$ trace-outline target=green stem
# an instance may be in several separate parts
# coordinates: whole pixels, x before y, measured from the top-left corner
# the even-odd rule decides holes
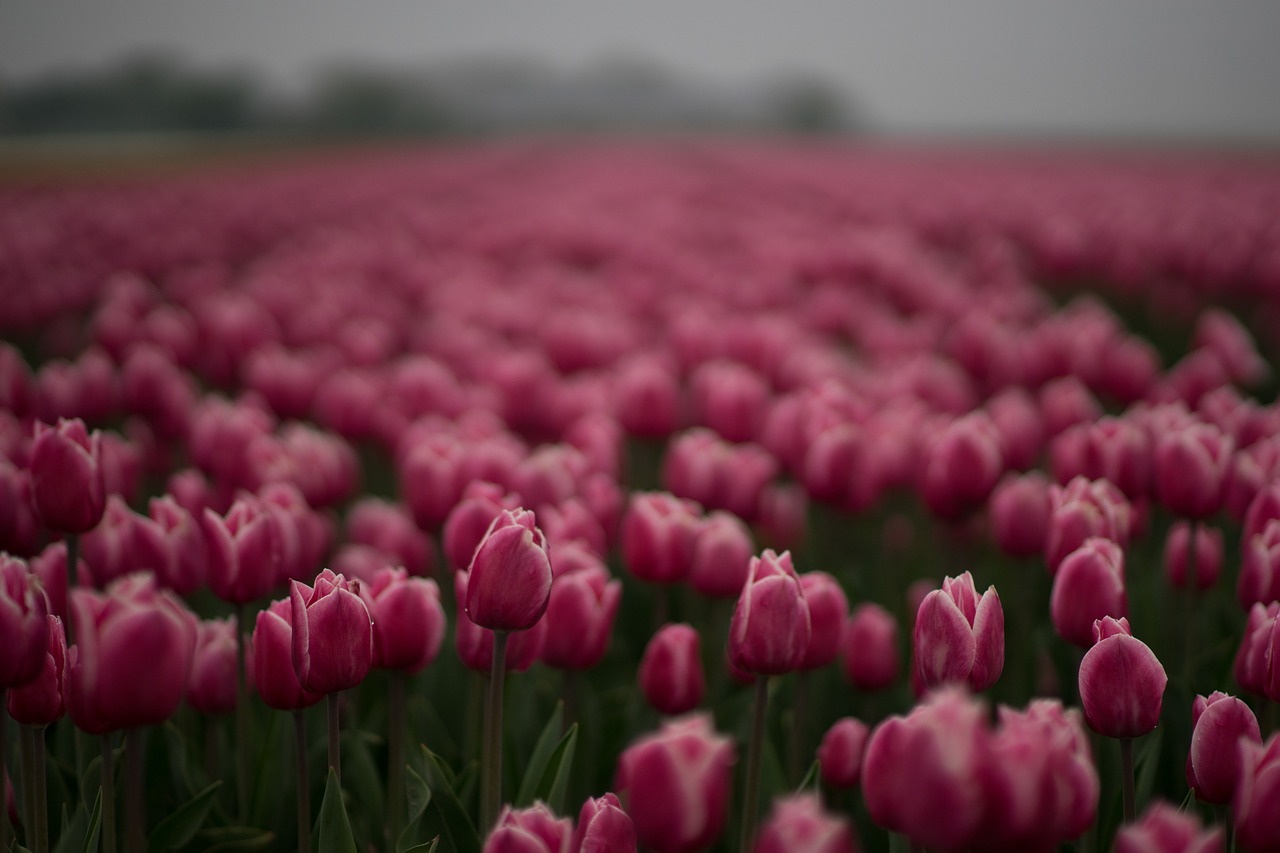
[[[578,721],[578,686],[579,676],[577,670],[564,670],[562,686],[564,707],[564,714],[563,727],[565,732]]]
[[[34,776],[33,797],[35,806],[34,813],[34,825],[35,853],[49,853],[47,772],[44,727],[31,727],[31,736],[34,749]]]
[[[247,825],[249,816],[250,787],[252,775],[249,710],[247,683],[247,650],[245,640],[244,627],[245,603],[236,603],[235,626],[237,650],[237,671],[235,719],[236,735],[237,811],[241,820]]]
[[[101,779],[102,813],[101,826],[102,853],[116,853],[116,813],[114,767],[112,742],[113,736],[109,733],[100,736],[101,752]]]
[[[329,766],[334,770],[340,784],[341,782],[340,723],[339,703],[340,690],[326,695],[328,742],[328,756]]]
[[[1192,662],[1195,646],[1195,604],[1197,577],[1197,534],[1199,522],[1189,522],[1189,543],[1187,551],[1186,584],[1187,617],[1184,622],[1183,633],[1184,642],[1183,655],[1183,679],[1189,690],[1192,688],[1194,675]]]
[[[125,848],[129,851],[141,851],[146,849],[144,783],[144,747],[143,729],[136,727],[127,731],[125,743]]]
[[[1132,738],[1121,738],[1120,743],[1122,770],[1122,792],[1124,823],[1132,823],[1135,819],[1136,813],[1134,777],[1133,743]]]
[[[292,712],[295,731],[295,751],[298,849],[299,853],[311,853],[311,842],[310,789],[308,774],[308,747],[304,714],[302,710],[298,709]]]
[[[808,701],[809,673],[802,671],[796,674],[792,712],[793,718],[789,737],[788,762],[789,778],[792,785],[800,783]]]
[[[388,713],[389,717],[387,782],[388,802],[387,826],[388,832],[388,849],[393,849],[400,834],[406,809],[404,788],[405,764],[405,673],[395,669],[390,674],[388,701]]]
[[[32,835],[35,822],[34,809],[34,791],[35,787],[34,776],[34,748],[31,736],[32,727],[24,725],[19,725],[22,772],[21,805],[22,809],[22,818],[27,846],[32,847]]]
[[[750,845],[753,835],[759,796],[759,780],[761,755],[763,744],[766,712],[768,696],[768,676],[757,676],[751,739],[748,746],[748,762],[746,768],[739,851],[751,850]]]
[[[494,630],[493,654],[488,693],[485,710],[485,732],[484,737],[486,749],[482,788],[483,793],[480,830],[482,837],[486,837],[496,821],[502,800],[502,778],[503,690],[505,674],[505,661],[508,637],[508,632]]]

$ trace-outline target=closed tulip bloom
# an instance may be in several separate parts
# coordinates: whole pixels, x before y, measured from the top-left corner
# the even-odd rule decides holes
[[[356,503],[349,512],[346,521],[350,541],[375,547],[396,557],[398,563],[404,566],[410,575],[423,576],[430,575],[434,560],[434,549],[431,537],[416,526],[410,513],[403,506],[374,498],[366,498]]]
[[[1242,607],[1247,609],[1255,604],[1280,600],[1280,519],[1273,519],[1268,521],[1262,533],[1246,537],[1243,547],[1242,562],[1237,584],[1237,598]],[[1219,553],[1219,567],[1222,561]]]
[[[907,715],[889,717],[872,732],[867,743],[862,767],[864,799],[873,822],[886,829],[906,835],[914,845],[953,852],[969,845],[982,824],[984,799],[982,780],[987,772],[990,733],[985,729],[986,708],[957,688],[949,688],[931,694]]]
[[[8,712],[15,721],[24,725],[46,726],[60,719],[66,713],[66,689],[65,680],[68,652],[64,627],[60,617],[51,614],[46,617],[48,629],[48,645],[41,671],[35,680],[19,687],[9,689],[7,703]]]
[[[754,552],[750,531],[742,520],[730,513],[717,511],[709,514],[699,526],[695,535],[689,580],[692,587],[702,595],[715,598],[735,598],[741,591],[746,580],[749,563]]]
[[[945,578],[941,589],[927,594],[918,609],[913,635],[915,670],[925,688],[952,682],[965,682],[974,690],[983,690],[993,685],[1002,672],[1004,657],[1004,615],[998,595],[993,585],[979,598],[970,572],[954,578]]]
[[[1046,563],[1052,575],[1062,560],[1090,537],[1098,536],[1110,539],[1123,547],[1128,544],[1133,515],[1131,506],[1115,486],[1104,480],[1091,481],[1082,477],[1076,477],[1063,488],[1051,488],[1053,504],[1045,546]]]
[[[466,614],[465,607],[468,591],[469,574],[463,570],[454,574],[455,598],[458,608],[455,624],[455,648],[464,665],[476,672],[490,673],[493,657],[494,632],[475,624]],[[506,650],[505,669],[509,672],[524,672],[538,659],[545,641],[547,627],[545,619],[538,621],[531,629],[514,632],[510,635]]]
[[[1160,503],[1177,515],[1196,520],[1205,518],[1220,510],[1227,467],[1235,445],[1232,439],[1210,424],[1196,423],[1167,433],[1158,440],[1154,450],[1155,494]]]
[[[839,653],[845,621],[848,615],[848,604],[847,597],[836,579],[827,573],[814,571],[800,575],[800,582],[809,611],[811,630],[809,639],[800,668],[804,670],[817,669],[833,662]]]
[[[27,684],[38,677],[45,663],[49,632],[46,618],[47,612],[46,600],[37,577],[23,560],[0,553],[0,649],[5,650],[0,656],[0,690]]]
[[[621,796],[634,823],[640,844],[659,853],[694,853],[710,847],[721,835],[725,825],[732,788],[732,768],[735,761],[735,751],[732,739],[715,733],[709,715],[696,715],[666,723],[659,731],[640,738],[625,750],[619,758],[615,788]]]
[[[252,662],[250,673],[256,690],[267,706],[279,710],[298,710],[314,704],[324,697],[320,694],[311,692],[302,687],[292,663],[293,636],[292,605],[290,599],[279,599],[258,613],[252,639]]]
[[[1137,424],[1123,419],[1104,417],[1087,427],[1084,432],[1081,459],[1081,474],[1091,479],[1110,481],[1132,501],[1148,494],[1151,474],[1151,450],[1147,432]]]
[[[792,853],[803,850],[807,853],[856,853],[859,849],[853,830],[847,820],[825,812],[816,793],[794,795],[776,801],[771,812],[758,832],[753,849],[756,853]]]
[[[99,431],[89,433],[81,419],[60,420],[55,428],[38,422],[30,456],[31,492],[34,507],[43,524],[55,532],[70,534],[84,533],[97,525],[105,510],[106,494],[102,463],[102,439]]]
[[[572,821],[568,818],[557,818],[543,802],[539,801],[529,808],[515,810],[509,806],[504,806],[492,831],[488,836],[483,849],[484,853],[567,853],[573,830]]]
[[[638,678],[642,691],[651,705],[662,713],[671,716],[687,713],[697,707],[705,694],[705,680],[700,653],[700,639],[696,630],[689,624],[665,624],[653,636],[646,647],[638,672]]]
[[[1234,661],[1234,675],[1240,686],[1252,694],[1280,702],[1280,666],[1275,663],[1280,660],[1280,602],[1273,601],[1265,606],[1257,602],[1249,611],[1241,646]]]
[[[585,801],[579,814],[577,826],[568,849],[570,853],[637,853],[637,838],[634,822],[622,808],[618,797],[612,793],[607,793],[598,798],[589,798]]]
[[[317,577],[313,588],[296,581],[291,581],[290,598],[293,628],[292,659],[300,683],[311,693],[329,694],[356,686],[364,680],[372,664],[373,650],[373,628],[369,611],[359,594],[359,581],[348,583],[345,577],[325,569]]]
[[[505,495],[503,489],[494,483],[479,481],[470,483],[462,497],[448,514],[442,532],[442,544],[444,553],[453,569],[459,571],[468,570],[477,547],[487,532],[494,519],[505,509],[514,509],[518,502],[514,495]]]
[[[204,532],[194,517],[171,496],[166,495],[151,500],[149,510],[150,519],[167,545],[166,550],[170,558],[165,568],[160,575],[160,580],[169,588],[179,595],[188,595],[205,583],[207,570],[208,552]]]
[[[893,684],[898,679],[900,664],[897,620],[886,610],[876,603],[865,603],[855,607],[845,627],[842,638],[843,671],[847,680],[860,690],[871,691],[883,689]]]
[[[1277,853],[1280,849],[1280,733],[1272,735],[1263,745],[1243,740],[1237,746],[1240,755],[1241,769],[1233,803],[1233,816],[1237,841],[1243,849],[1252,853]]]
[[[740,595],[731,621],[728,648],[729,657],[738,668],[757,675],[779,675],[798,669],[803,662],[811,635],[811,620],[802,585],[792,565],[790,552],[776,553],[767,549],[760,557],[753,557],[749,564],[748,579]]]
[[[1084,656],[1079,668],[1079,691],[1086,721],[1091,729],[1102,735],[1115,738],[1134,738],[1152,731],[1158,723],[1167,678],[1164,668],[1148,646],[1132,636],[1127,619],[1104,617],[1095,623],[1095,643]]]
[[[214,594],[223,600],[238,604],[246,603],[265,596],[276,586],[283,564],[283,549],[282,536],[277,518],[263,507],[256,498],[244,497],[234,502],[224,518],[207,509],[203,513],[203,529],[207,540],[209,557],[207,567],[209,584]]]
[[[434,434],[413,444],[401,457],[399,467],[399,481],[404,502],[409,508],[418,526],[425,530],[434,530],[443,523],[460,499],[464,483],[459,472],[464,449],[457,439],[444,435]]]
[[[67,607],[68,577],[66,542],[56,542],[49,545],[39,554],[30,559],[29,564],[31,571],[38,577],[47,601],[49,613],[61,617],[65,626],[69,617],[69,611]],[[76,577],[87,576],[87,566],[83,559],[78,559],[75,573]]]
[[[1087,649],[1093,644],[1093,627],[1095,620],[1108,616],[1118,618],[1127,616],[1127,596],[1124,577],[1124,557],[1120,547],[1110,540],[1094,536],[1063,560],[1054,579],[1050,605],[1050,612],[1055,629],[1062,638],[1079,647]]]
[[[88,566],[92,582],[100,588],[133,571],[135,562],[134,551],[135,516],[125,500],[119,494],[113,494],[108,497],[106,509],[100,522],[94,529],[82,536],[81,551]]]
[[[1192,814],[1184,812],[1165,802],[1158,801],[1153,803],[1136,823],[1121,827],[1115,836],[1114,853],[1224,853],[1224,836],[1221,828],[1201,829],[1198,821]]]
[[[853,717],[846,717],[839,720],[826,732],[817,751],[817,756],[823,783],[834,788],[851,788],[859,785],[864,749],[869,730],[865,724]]]
[[[665,438],[680,426],[682,404],[679,380],[674,368],[658,358],[638,357],[626,363],[615,373],[614,394],[614,410],[620,423],[631,434],[646,438]]]
[[[931,511],[943,518],[957,518],[983,503],[989,496],[1003,470],[1003,458],[999,432],[988,416],[982,413],[971,413],[949,424],[930,445],[924,457],[920,483],[921,495]]]
[[[1271,520],[1280,519],[1280,479],[1276,480],[1262,487],[1252,499],[1245,513],[1242,535],[1242,541],[1247,541],[1252,537],[1262,533]]]
[[[1187,782],[1201,801],[1219,805],[1227,804],[1232,801],[1240,775],[1241,758],[1237,745],[1242,738],[1256,744],[1262,744],[1260,728],[1254,712],[1242,700],[1220,692],[1215,692],[1207,696],[1197,695],[1193,703],[1193,732],[1186,767]]]
[[[621,544],[623,559],[629,571],[640,580],[656,583],[674,583],[685,579],[690,571],[695,541],[699,525],[697,505],[667,493],[641,493],[633,496],[621,523]]]
[[[1045,546],[1052,503],[1047,479],[1040,472],[1034,471],[1022,475],[1005,477],[995,488],[990,499],[990,518],[993,538],[1002,552],[1015,557],[1028,557],[1043,553]]]
[[[187,703],[201,713],[213,715],[230,713],[235,709],[236,701],[237,658],[236,625],[234,616],[221,620],[202,620],[197,627],[197,641],[187,693]]]
[[[419,672],[434,661],[440,650],[446,630],[446,617],[441,604],[439,588],[433,580],[409,576],[405,568],[387,567],[377,571],[370,583],[361,583],[359,590],[373,621],[373,667],[402,670],[412,673]]]
[[[15,467],[0,453],[0,550],[20,556],[31,556],[38,548],[41,534],[40,524],[31,501],[31,476],[29,471]]]
[[[547,631],[541,655],[543,662],[554,668],[570,670],[588,669],[599,663],[607,652],[622,593],[622,582],[611,578],[601,563],[559,575],[554,580],[546,613]]]
[[[1195,588],[1202,591],[1213,587],[1221,575],[1223,564],[1223,541],[1221,529],[1198,523],[1195,532]],[[1192,538],[1190,525],[1184,521],[1178,521],[1170,529],[1165,544],[1163,564],[1166,578],[1171,586],[1178,588],[1186,588],[1188,584],[1189,553]],[[1277,529],[1277,540],[1280,545],[1280,529]]]
[[[548,605],[553,577],[545,539],[535,524],[534,513],[519,508],[514,512],[503,510],[495,519],[477,548],[470,564],[466,612],[473,623],[493,630],[516,631],[529,629],[540,620]]]
[[[139,574],[125,576],[102,593],[77,588],[69,594],[77,644],[68,675],[70,714],[77,727],[92,735],[164,722],[176,712],[186,692],[194,655],[197,629],[195,617],[170,593],[160,591],[153,577]]]

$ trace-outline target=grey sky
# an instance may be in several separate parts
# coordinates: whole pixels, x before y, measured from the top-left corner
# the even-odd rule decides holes
[[[297,85],[327,60],[352,59],[408,65],[507,54],[538,58],[569,72],[616,54],[655,61],[710,83],[741,84],[786,71],[817,74],[847,91],[875,125],[891,132],[1095,133],[1280,139],[1280,0],[968,0],[950,3],[750,0],[438,0],[192,0],[5,0],[0,9],[0,77],[23,78],[65,66],[89,67],[141,48],[167,48],[203,66],[251,65],[282,85]]]

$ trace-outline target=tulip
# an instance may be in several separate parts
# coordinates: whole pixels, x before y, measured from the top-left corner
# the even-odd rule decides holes
[[[1220,577],[1224,562],[1222,533],[1220,529],[1199,524],[1195,525],[1194,538],[1190,524],[1181,520],[1171,527],[1165,544],[1163,564],[1166,578],[1172,587],[1186,588],[1189,582],[1188,567],[1194,565],[1195,573],[1194,581],[1196,589],[1203,591],[1212,588]],[[1195,545],[1194,563],[1189,552],[1193,538]],[[1280,528],[1277,529],[1277,540],[1280,541]]]
[[[848,613],[848,601],[837,580],[826,572],[807,572],[799,577],[804,598],[809,610],[811,631],[800,666],[800,670],[811,670],[825,666],[835,660],[840,650],[842,632]]]
[[[49,637],[46,600],[37,577],[29,568],[25,561],[0,553],[0,649],[5,650],[0,656],[0,692],[30,683],[39,676],[45,664]]]
[[[50,614],[46,618],[48,643],[41,670],[35,679],[21,686],[10,688],[8,692],[7,707],[9,715],[20,724],[44,727],[60,719],[66,713],[66,695],[65,680],[68,652],[65,633],[62,621],[58,616]]]
[[[636,828],[631,818],[622,808],[618,797],[612,793],[607,793],[598,798],[589,798],[585,801],[579,814],[577,826],[568,849],[568,853],[636,853],[637,847]]]
[[[1114,853],[1223,853],[1225,848],[1222,828],[1200,829],[1199,823],[1193,814],[1185,813],[1169,804],[1157,801],[1148,808],[1139,822],[1126,824],[1120,828],[1115,837]]]
[[[514,495],[504,495],[502,487],[488,482],[473,482],[467,488],[462,498],[447,515],[442,533],[443,550],[451,566],[458,571],[466,570],[470,565],[477,547],[495,518],[505,509],[515,509],[518,502]]]
[[[633,496],[621,526],[621,544],[624,563],[636,578],[653,583],[674,583],[683,580],[689,574],[698,526],[698,506],[692,502],[679,499],[668,493],[640,493]]]
[[[760,830],[753,849],[757,853],[790,853],[803,850],[809,853],[857,853],[859,848],[853,831],[848,821],[824,812],[817,794],[797,794],[775,802],[772,812]]]
[[[1150,445],[1146,431],[1136,424],[1127,420],[1105,417],[1089,425],[1084,432],[1080,473],[1092,480],[1109,480],[1130,500],[1136,500],[1148,494],[1151,472]]]
[[[1254,604],[1249,613],[1241,646],[1234,661],[1234,674],[1240,686],[1251,693],[1280,702],[1280,667],[1273,662],[1280,660],[1280,602],[1272,602],[1265,606],[1260,603]]]
[[[229,713],[235,709],[237,698],[237,652],[236,627],[234,616],[221,620],[206,620],[198,623],[196,647],[187,692],[187,702],[198,712],[212,715]]]
[[[323,697],[304,688],[293,666],[293,612],[291,599],[279,599],[258,613],[252,637],[252,665],[251,672],[256,691],[268,707],[280,710],[300,710],[316,703]]]
[[[666,624],[655,633],[645,649],[638,672],[638,681],[648,702],[660,712],[667,715],[678,715],[693,710],[702,700],[705,690],[705,681],[700,654],[700,642],[698,633],[692,626],[685,624]]]
[[[117,494],[111,494],[108,498],[105,512],[99,524],[92,530],[81,537],[80,543],[84,561],[88,565],[90,577],[96,586],[102,587],[119,578],[136,570],[155,569],[152,565],[138,566],[135,551],[135,515],[123,498]]]
[[[913,634],[915,670],[925,688],[951,682],[967,682],[973,690],[985,690],[1000,677],[1004,659],[1004,616],[998,595],[993,585],[979,598],[970,572],[954,578],[945,578],[941,589],[929,593],[919,606]]]
[[[1128,544],[1132,519],[1132,509],[1119,490],[1106,480],[1092,481],[1077,476],[1062,489],[1051,489],[1053,504],[1045,546],[1046,562],[1051,574],[1055,573],[1062,560],[1091,537],[1098,536],[1110,539],[1123,547]]]
[[[548,607],[553,577],[545,540],[531,511],[519,509],[514,512],[503,510],[494,520],[475,552],[470,565],[466,609],[467,616],[477,625],[501,632],[526,630],[539,621]]]
[[[418,526],[425,530],[434,530],[444,522],[459,500],[465,480],[461,479],[459,470],[463,448],[459,441],[449,436],[436,434],[414,444],[402,455],[399,467],[399,480],[404,502],[410,509]]]
[[[1280,519],[1273,519],[1268,521],[1261,533],[1246,537],[1244,544],[1241,567],[1237,587],[1237,598],[1242,607],[1247,609],[1255,604],[1263,604],[1280,599]],[[1219,568],[1221,564],[1221,540],[1220,535],[1216,541],[1219,551],[1216,555]]]
[[[30,463],[32,500],[36,511],[45,526],[56,532],[75,535],[86,532],[97,525],[105,511],[106,494],[102,463],[102,436],[97,430],[90,434],[82,421],[59,419],[56,429],[37,422],[35,440],[31,449]]]
[[[658,359],[636,358],[621,367],[615,375],[614,392],[614,410],[620,423],[629,433],[643,438],[660,439],[670,435],[680,425],[682,403],[678,377],[672,367]]]
[[[1233,801],[1233,816],[1237,843],[1249,853],[1276,853],[1280,848],[1280,753],[1280,733],[1272,735],[1265,743],[1256,744],[1243,739],[1238,745],[1241,768]]]
[[[208,551],[204,533],[194,517],[171,496],[165,495],[159,498],[153,498],[150,503],[150,519],[167,545],[166,550],[171,557],[160,574],[160,581],[179,595],[188,595],[205,583],[208,558]]]
[[[1093,627],[1095,620],[1108,616],[1119,618],[1127,615],[1127,596],[1124,578],[1124,556],[1118,545],[1107,539],[1092,537],[1064,559],[1055,575],[1050,604],[1050,613],[1056,630],[1062,638],[1079,647],[1087,649],[1093,644]]]
[[[597,554],[604,554],[608,552],[608,538],[603,527],[587,505],[577,497],[568,499],[559,505],[547,505],[540,510],[539,520],[548,542],[553,544],[553,550],[558,550],[562,545],[576,541],[583,543],[584,547]],[[559,573],[553,562],[553,568]]]
[[[844,717],[837,721],[826,733],[817,751],[817,757],[823,783],[834,788],[851,788],[858,786],[861,776],[861,766],[868,733],[867,725],[852,717]]]
[[[730,513],[717,511],[709,514],[698,527],[694,540],[689,579],[691,586],[702,595],[717,598],[736,598],[741,591],[746,580],[749,563],[754,551],[750,531],[740,518]]]
[[[373,628],[369,610],[360,595],[358,582],[348,583],[345,577],[325,569],[318,575],[314,587],[292,580],[290,591],[293,630],[292,645],[293,665],[302,686],[309,692],[327,695],[359,685],[367,674],[373,661]]]
[[[749,441],[754,438],[762,422],[770,391],[762,377],[741,363],[730,361],[709,361],[694,370],[689,380],[690,394],[695,421],[711,428],[731,442]]]
[[[715,732],[709,715],[696,715],[665,723],[659,731],[645,736],[632,743],[619,757],[615,785],[634,823],[638,839],[642,845],[659,853],[694,853],[711,846],[723,833],[731,791],[731,772],[735,757],[734,741]]]
[[[508,806],[504,807],[483,848],[484,853],[566,853],[574,829],[569,818],[557,818],[544,803],[539,801],[529,808],[515,810]]]
[[[1003,470],[1003,459],[999,432],[989,417],[981,413],[972,413],[954,421],[942,430],[926,451],[922,464],[920,487],[923,498],[931,511],[942,518],[955,519],[983,503],[989,496]]]
[[[1093,395],[1083,383],[1074,374],[1055,379],[1045,384],[1040,393],[1041,411],[1047,433],[1051,436],[1056,436],[1076,424],[1097,421],[1101,413],[1101,408]]]
[[[798,669],[803,662],[811,634],[811,622],[803,588],[793,567],[789,551],[778,555],[767,549],[760,557],[753,557],[749,564],[747,581],[738,600],[731,623],[728,648],[730,658],[741,670],[763,675],[778,675]]]
[[[1201,520],[1217,512],[1221,506],[1225,479],[1233,448],[1232,439],[1210,424],[1196,423],[1165,433],[1156,444],[1154,453],[1155,493],[1158,500],[1173,513],[1192,520]]]
[[[1042,473],[1034,471],[1026,474],[1005,477],[993,490],[990,500],[990,515],[993,537],[1001,551],[1015,557],[1029,557],[1044,552],[1052,503],[1048,482]]]
[[[70,593],[70,605],[76,633],[78,654],[73,654],[68,677],[69,709],[76,726],[92,735],[162,723],[174,714],[183,699],[190,676],[196,643],[197,625],[195,617],[169,593],[159,591],[154,578],[146,575],[129,575],[110,585],[104,595],[79,588]]]
[[[209,562],[207,566],[209,586],[220,599],[241,605],[267,595],[277,585],[283,563],[282,535],[278,519],[255,498],[243,497],[234,503],[224,518],[209,509],[204,510],[203,527],[208,545]]]
[[[1193,732],[1186,767],[1187,782],[1201,801],[1218,805],[1229,804],[1234,796],[1240,775],[1241,757],[1237,746],[1242,738],[1259,745],[1262,741],[1259,724],[1253,712],[1242,700],[1216,691],[1209,696],[1197,695],[1193,704]]]
[[[0,550],[20,556],[30,556],[38,549],[40,537],[40,525],[31,500],[31,476],[29,471],[17,468],[0,454]]]
[[[614,622],[621,599],[622,585],[618,579],[612,579],[601,563],[558,575],[553,582],[546,612],[547,631],[541,655],[543,662],[555,669],[580,670],[593,667],[603,659],[608,650]]]
[[[377,668],[401,670],[410,673],[419,672],[431,663],[439,653],[446,629],[446,619],[440,600],[439,588],[433,580],[410,577],[405,569],[386,567],[377,572],[370,583],[360,583],[359,592],[373,621],[373,652],[372,665]]]
[[[1239,319],[1225,310],[1214,308],[1205,311],[1198,317],[1193,336],[1193,343],[1196,348],[1209,351],[1221,362],[1231,380],[1246,385],[1253,385],[1266,378],[1270,371],[1267,363],[1259,353],[1251,335]]]
[[[853,686],[866,691],[881,690],[893,684],[897,679],[899,670],[898,627],[896,619],[886,610],[877,604],[868,602],[855,607],[845,626],[841,642],[844,676]]]

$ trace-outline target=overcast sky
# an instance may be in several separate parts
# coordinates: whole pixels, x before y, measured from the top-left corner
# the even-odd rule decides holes
[[[742,85],[782,72],[810,72],[842,88],[874,126],[892,133],[1050,133],[1280,139],[1280,0],[963,0],[959,2],[816,0],[200,0],[4,0],[0,12],[0,78],[25,78],[66,67],[88,68],[140,49],[165,48],[200,66],[253,66],[281,86],[297,87],[326,62],[342,59],[405,65],[507,55],[539,59],[570,72],[615,55],[654,61],[708,83]]]

